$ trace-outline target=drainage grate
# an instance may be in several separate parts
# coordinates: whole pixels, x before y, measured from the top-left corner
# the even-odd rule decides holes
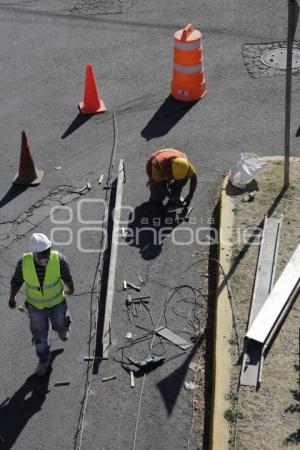
[[[254,44],[246,44],[242,46],[242,51],[243,61],[249,75],[253,78],[260,78],[281,75],[285,75],[287,50],[286,47],[286,41],[279,42]],[[293,43],[293,65],[292,74],[300,74],[300,42],[298,41]]]

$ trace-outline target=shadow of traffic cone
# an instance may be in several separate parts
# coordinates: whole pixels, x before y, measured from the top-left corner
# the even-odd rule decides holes
[[[86,73],[84,93],[84,97],[83,102],[80,102],[78,106],[82,114],[93,114],[107,111],[104,102],[100,98],[96,84],[92,65],[88,64],[86,67]]]
[[[19,171],[13,181],[13,184],[20,185],[37,185],[41,182],[44,172],[37,169],[32,158],[28,144],[26,135],[24,130],[22,131],[21,152],[19,168]]]

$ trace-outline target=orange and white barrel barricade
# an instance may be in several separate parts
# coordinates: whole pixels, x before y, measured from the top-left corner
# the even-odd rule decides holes
[[[202,40],[202,36],[199,30],[197,30],[190,24],[178,31],[174,35],[175,41],[174,45],[173,76],[171,87],[171,92],[173,97],[178,100],[185,101],[195,101],[203,98],[207,91],[203,66]]]

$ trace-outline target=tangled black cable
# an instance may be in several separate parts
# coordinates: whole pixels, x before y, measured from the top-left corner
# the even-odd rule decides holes
[[[199,335],[199,333],[204,331],[201,327],[200,317],[201,309],[207,310],[207,297],[198,289],[186,284],[171,288],[164,303],[162,313],[158,322],[155,327],[151,314],[150,320],[155,329],[148,329],[135,325],[139,328],[143,329],[147,332],[136,338],[127,339],[126,343],[118,348],[112,359],[124,366],[132,365],[132,359],[128,355],[128,351],[140,343],[148,342],[148,355],[156,357],[164,357],[165,362],[185,354],[187,350],[179,352],[171,355],[167,355],[167,351],[168,347],[177,348],[176,344],[167,341],[162,337],[157,334],[156,330],[163,324],[167,329],[169,316],[167,309],[176,295],[179,294],[183,297],[175,301],[171,308],[174,315],[184,319],[185,323],[192,331],[176,329],[176,333],[187,334],[193,343]],[[186,297],[182,295],[182,291],[188,289],[195,295],[192,297]],[[183,310],[178,308],[178,304],[184,304],[188,305],[189,309],[185,315]]]

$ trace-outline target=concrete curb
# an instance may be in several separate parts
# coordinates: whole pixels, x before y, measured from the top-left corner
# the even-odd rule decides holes
[[[230,426],[224,417],[224,411],[230,407],[230,402],[224,398],[230,392],[231,360],[231,346],[230,341],[232,337],[232,315],[229,296],[226,285],[220,290],[223,279],[222,273],[219,270],[218,283],[218,291],[216,295],[216,300],[213,355],[212,384],[212,409],[211,422],[210,445],[210,450],[226,450],[229,446],[230,430]],[[228,177],[225,177],[222,186],[219,204],[219,261],[226,274],[230,267],[229,259],[232,247],[232,234],[234,217],[232,200],[226,193],[226,186],[228,182]]]

